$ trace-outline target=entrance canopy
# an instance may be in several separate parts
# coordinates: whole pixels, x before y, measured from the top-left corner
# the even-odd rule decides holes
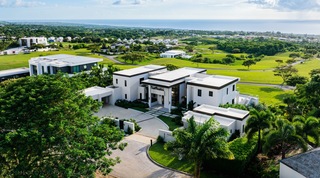
[[[93,86],[95,87],[91,87],[84,90],[83,93],[87,96],[89,96],[96,100],[102,101],[101,100],[101,98],[109,96],[111,96],[113,92],[113,89],[109,88],[105,88],[97,86]]]

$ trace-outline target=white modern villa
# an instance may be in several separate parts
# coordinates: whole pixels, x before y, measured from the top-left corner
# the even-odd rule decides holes
[[[189,127],[188,126],[188,121],[192,116],[197,124],[202,124],[208,120],[212,117],[218,122],[222,128],[224,128],[232,134],[237,130],[240,132],[240,135],[243,135],[246,122],[249,117],[249,111],[231,108],[223,108],[204,104],[193,109],[193,111],[187,111],[184,115],[182,119],[185,128]]]
[[[102,59],[89,57],[78,56],[62,54],[61,54],[56,55],[44,56],[32,58],[29,60],[29,64],[30,76],[34,75],[47,74],[55,74],[59,71],[70,74],[79,73],[79,72],[91,70],[92,67],[97,65],[98,63],[102,61]]]
[[[19,40],[19,44],[20,46],[24,46],[29,48],[33,45],[40,44],[44,45],[48,45],[47,38],[45,37],[23,37],[25,38],[20,38]]]
[[[168,51],[167,51],[163,53],[160,54],[160,57],[165,58],[174,58],[178,57],[187,58],[191,58],[191,56],[187,55],[186,54],[184,51],[178,50],[170,50]]]

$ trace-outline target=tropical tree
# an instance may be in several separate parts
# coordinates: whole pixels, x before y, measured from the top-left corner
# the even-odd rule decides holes
[[[275,129],[270,131],[267,135],[265,141],[266,139],[266,141],[263,146],[263,152],[268,153],[272,150],[276,150],[274,149],[279,148],[283,159],[285,158],[286,153],[292,149],[297,147],[298,145],[304,151],[308,150],[307,149],[307,144],[301,136],[297,135],[295,127],[288,120],[282,119],[277,119],[275,123]]]
[[[0,118],[0,177],[92,177],[94,173],[98,170],[104,175],[110,172],[112,166],[119,162],[119,158],[110,158],[113,149],[123,149],[126,144],[119,144],[125,134],[109,122],[105,122],[92,115],[97,111],[100,105],[99,103],[79,92],[78,78],[65,77],[62,73],[54,75],[42,75],[24,78],[10,81],[0,87],[0,105],[1,109]]]
[[[317,118],[310,116],[311,117],[295,116],[293,119],[293,123],[295,127],[297,132],[307,143],[312,144],[316,146],[319,146],[320,132],[319,128],[320,124],[319,120]],[[314,141],[314,143],[313,143],[307,138],[309,137],[311,137]]]
[[[244,66],[248,67],[248,69],[249,71],[249,67],[252,65],[255,65],[256,63],[254,60],[250,59],[249,60],[245,60],[242,64]]]
[[[262,150],[261,141],[262,134],[261,132],[266,129],[270,128],[271,124],[271,120],[273,119],[273,114],[269,111],[259,111],[255,109],[252,109],[250,112],[250,117],[247,122],[245,129],[245,133],[246,133],[249,140],[251,140],[256,133],[258,133],[258,140],[257,147],[258,147],[257,151],[259,154]]]
[[[228,158],[233,159],[233,154],[228,148],[227,142],[227,138],[229,133],[224,129],[220,127],[217,121],[212,118],[207,121],[201,125],[197,125],[193,117],[189,119],[187,129],[177,129],[173,131],[173,136],[175,137],[175,141],[169,142],[164,146],[168,149],[173,149],[174,153],[180,156],[184,156],[191,160],[195,163],[194,176],[198,178],[200,177],[200,171],[202,164],[205,159],[214,159],[219,157],[222,158]]]
[[[274,76],[278,76],[282,78],[283,82],[282,85],[287,82],[288,78],[292,76],[292,75],[297,73],[299,71],[291,65],[281,65],[283,66],[279,66],[275,68],[273,72],[274,72]]]

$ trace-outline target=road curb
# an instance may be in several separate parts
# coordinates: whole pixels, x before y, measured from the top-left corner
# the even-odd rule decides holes
[[[192,175],[188,173],[181,171],[170,168],[162,165],[158,163],[151,158],[149,154],[150,145],[147,145],[146,152],[146,156],[147,154],[148,159],[156,165],[162,168],[170,170],[174,172],[180,173],[188,176],[192,177]]]

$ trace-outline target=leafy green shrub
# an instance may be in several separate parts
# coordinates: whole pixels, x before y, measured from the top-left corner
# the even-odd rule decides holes
[[[246,137],[241,137],[243,138],[238,138],[228,143],[230,151],[234,154],[235,159],[231,160],[225,159],[216,159],[206,160],[203,165],[204,165],[204,169],[208,170],[212,170],[233,176],[240,176],[241,174],[244,170],[246,166],[254,156],[256,152],[257,146],[257,138],[255,138],[250,141],[248,141]],[[232,171],[230,171],[230,168],[232,168]]]
[[[129,126],[126,133],[130,135],[133,134],[133,131]]]
[[[141,128],[137,122],[135,121],[137,120],[135,120],[131,118],[130,120],[129,118],[129,122],[135,123],[134,124],[136,133],[137,132],[141,130]]]
[[[157,139],[157,143],[163,143],[161,144],[165,143],[163,138],[160,136],[158,136]]]

